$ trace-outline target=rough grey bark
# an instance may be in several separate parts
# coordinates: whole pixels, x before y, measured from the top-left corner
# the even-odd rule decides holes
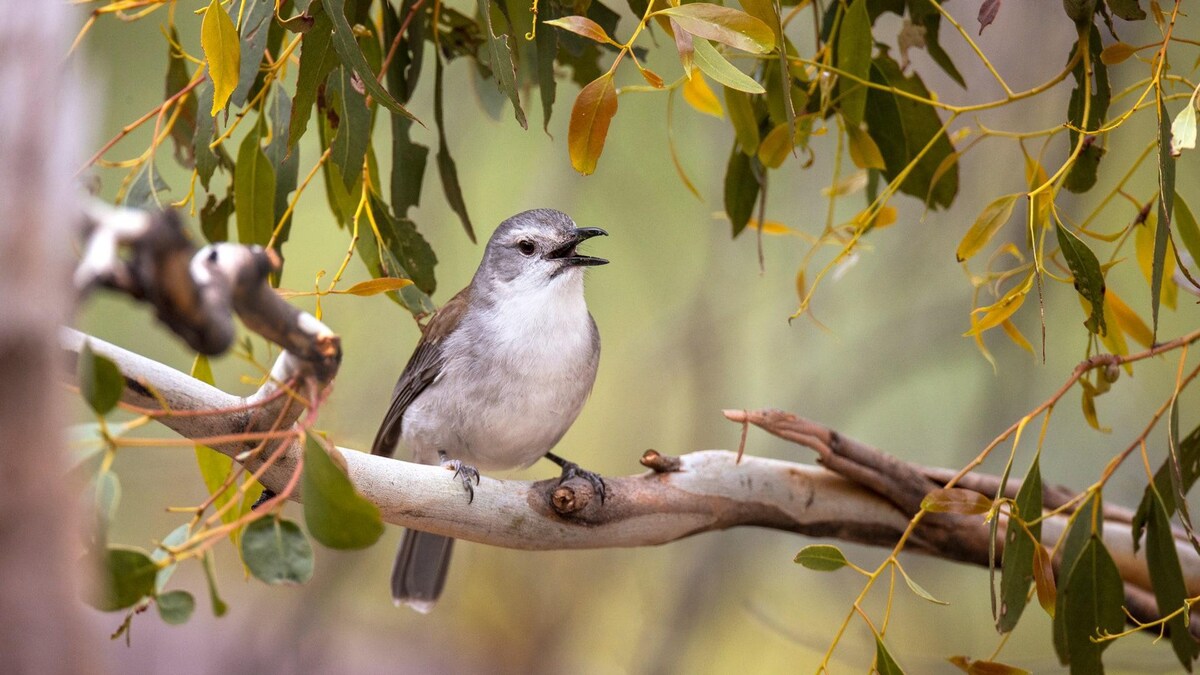
[[[63,402],[56,331],[70,311],[71,242],[79,214],[73,175],[79,164],[84,129],[82,91],[62,65],[76,23],[66,2],[0,2],[0,146],[0,376],[0,567],[0,653],[6,673],[85,673],[97,671],[97,635],[85,628],[79,588],[78,492],[67,485]]]

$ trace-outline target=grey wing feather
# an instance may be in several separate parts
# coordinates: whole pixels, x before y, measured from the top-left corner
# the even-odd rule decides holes
[[[414,352],[395,387],[390,404],[372,446],[372,454],[389,456],[393,454],[402,430],[403,415],[409,406],[436,378],[441,368],[441,351],[438,345],[423,341]]]
[[[404,414],[412,402],[439,376],[444,361],[441,346],[443,339],[456,328],[468,305],[470,286],[452,297],[431,319],[424,330],[422,338],[397,382],[389,407],[372,446],[372,454],[391,456],[401,435]]]

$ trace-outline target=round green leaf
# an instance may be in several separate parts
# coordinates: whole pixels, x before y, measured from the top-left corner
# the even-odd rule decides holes
[[[298,525],[285,519],[268,517],[253,522],[245,529],[241,544],[243,561],[253,576],[269,584],[301,584],[311,578],[313,570],[313,555],[311,546]]]
[[[180,590],[175,590],[157,596],[156,605],[160,616],[165,623],[179,625],[187,622],[195,609],[195,601],[192,595],[186,591]]]
[[[808,545],[795,556],[794,562],[800,564],[809,569],[817,571],[833,571],[846,566],[848,562],[841,550],[834,545]]]
[[[114,611],[131,607],[143,598],[154,593],[157,567],[147,554],[140,549],[124,547],[110,547],[104,554],[103,567],[96,591],[88,600],[91,605],[103,611]]]
[[[124,387],[124,379],[118,367],[110,360],[93,352],[86,341],[79,353],[77,370],[79,385],[84,398],[97,414],[104,415],[113,409],[119,401]]]
[[[305,523],[311,535],[324,546],[337,549],[358,549],[372,546],[385,530],[378,507],[358,494],[342,469],[338,467],[319,441],[309,434],[305,448],[305,462],[303,485]]]

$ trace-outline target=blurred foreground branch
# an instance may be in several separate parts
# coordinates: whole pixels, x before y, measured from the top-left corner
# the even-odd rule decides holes
[[[699,451],[672,458],[649,450],[640,459],[651,471],[637,475],[606,478],[610,497],[601,505],[588,482],[577,478],[560,485],[556,479],[528,482],[484,478],[469,505],[460,484],[439,467],[404,462],[338,448],[352,483],[369,500],[378,505],[386,522],[495,546],[526,550],[631,547],[663,544],[695,534],[739,526],[756,526],[883,547],[894,546],[928,491],[941,486],[948,471],[910,465],[819,425],[779,411],[726,411],[730,420],[756,424],[779,436],[817,450],[825,468],[750,456],[738,460],[734,453],[721,450]],[[94,352],[116,362],[126,380],[122,400],[128,406],[194,414],[157,416],[160,422],[191,440],[262,431],[275,416],[247,406],[255,400],[238,398],[147,358],[68,329],[62,334],[63,349],[78,353],[86,339]],[[988,527],[981,517],[931,513],[916,530],[905,549],[945,559],[987,566],[989,556]],[[1126,583],[1126,606],[1134,618],[1145,621],[1158,615],[1143,553],[1133,551],[1127,513],[1106,510],[1103,537]],[[295,473],[304,449],[293,443],[260,477],[267,489],[280,492]],[[1200,593],[1200,556],[1183,540],[1175,541],[1190,597]],[[217,451],[245,462],[249,470],[260,468],[264,454],[244,455],[258,440],[239,440],[211,445]],[[1051,548],[1067,527],[1068,515],[1060,512],[1043,520],[1042,541]],[[975,474],[959,486],[995,493],[998,478]],[[1048,510],[1062,504],[1069,493],[1061,488],[1047,488],[1045,502]],[[237,412],[196,416],[200,410],[232,410]],[[1004,522],[1002,518],[996,556],[1002,553]],[[300,501],[304,498],[297,488],[288,497]]]

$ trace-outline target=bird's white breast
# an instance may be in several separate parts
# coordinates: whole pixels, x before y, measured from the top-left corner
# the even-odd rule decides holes
[[[446,360],[438,379],[415,400],[404,415],[403,438],[419,461],[436,462],[438,450],[483,469],[514,468],[530,465],[551,449],[573,423],[590,391],[596,372],[599,345],[583,296],[582,275],[571,271],[545,285],[506,289],[503,301],[469,308],[457,329],[445,338],[443,350]]]

